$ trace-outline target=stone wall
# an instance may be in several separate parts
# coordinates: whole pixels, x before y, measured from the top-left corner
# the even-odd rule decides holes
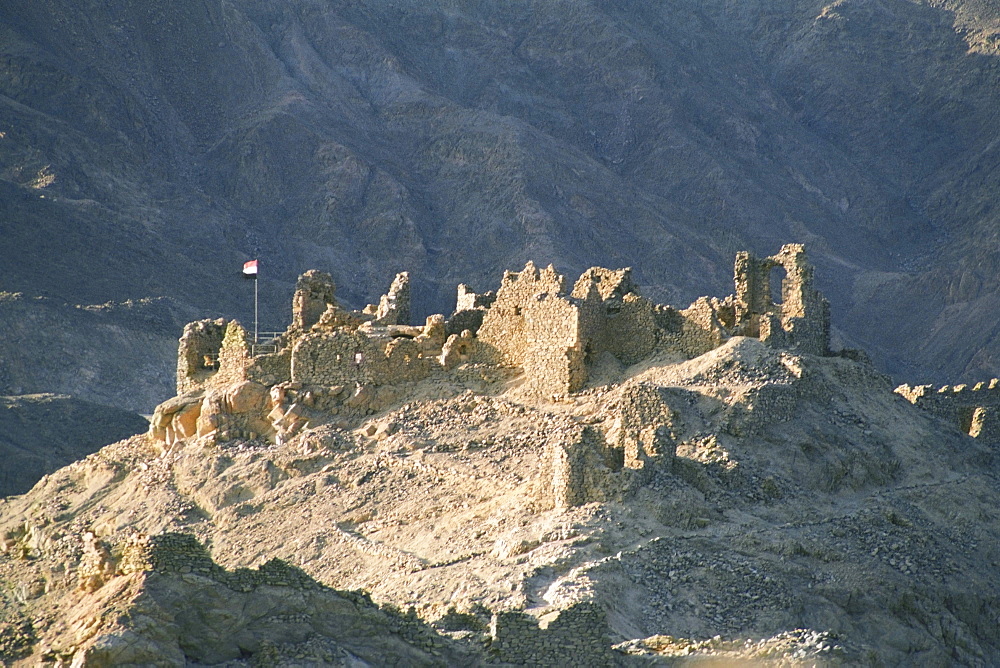
[[[308,334],[299,339],[292,351],[291,374],[293,382],[320,385],[340,385],[348,383],[379,384],[388,376],[384,349],[374,340],[363,333],[339,330],[341,331]]]
[[[302,332],[307,331],[318,322],[329,304],[336,304],[335,295],[335,285],[330,274],[314,270],[309,270],[300,276],[297,281],[292,303],[292,315],[291,330]]]
[[[575,283],[572,295],[580,310],[581,334],[589,359],[598,359],[604,352],[609,352],[625,365],[633,364],[649,355],[659,342],[659,329],[654,314],[654,304],[636,293],[630,277],[630,269],[610,270],[598,267],[591,267]]]
[[[201,387],[218,369],[218,358],[226,328],[227,321],[223,319],[212,320],[208,319],[187,323],[179,341],[176,378],[176,389],[178,396]]]
[[[219,370],[206,386],[219,388],[226,387],[234,383],[247,380],[248,369],[251,363],[251,342],[249,334],[238,321],[230,321],[227,325],[219,355]]]
[[[680,330],[671,339],[678,349],[688,357],[695,357],[718,347],[729,338],[729,334],[719,318],[718,300],[706,297],[701,297],[684,310],[677,312],[681,320]]]
[[[746,400],[728,410],[723,418],[723,429],[734,436],[745,437],[761,433],[778,419],[795,414],[802,387],[796,387],[789,384],[778,384],[774,383],[752,388],[748,393]]]
[[[582,505],[590,501],[599,500],[602,494],[598,493],[602,486],[599,477],[605,474],[608,470],[602,461],[592,434],[586,433],[586,428],[581,426],[568,433],[551,434],[545,444],[544,454],[551,476],[551,483],[547,488],[543,488],[543,495],[552,495],[549,500],[553,508],[564,508]]]
[[[580,334],[580,312],[578,307],[565,298],[548,293],[537,294],[525,304],[524,310],[526,353],[523,366],[529,384],[533,391],[542,396],[572,392],[581,388],[587,380],[583,344]]]
[[[692,393],[682,389],[669,390],[644,383],[626,387],[607,405],[605,423],[609,426],[605,437],[609,449],[624,468],[643,469],[655,461],[669,465],[674,458],[679,435],[678,412],[671,408],[664,395],[671,394],[670,402],[690,404],[694,401]]]
[[[521,272],[505,272],[494,302],[485,315],[478,333],[484,362],[518,367],[523,366],[528,347],[523,310],[528,301],[538,294],[564,295],[566,284],[564,277],[558,274],[551,265],[540,271],[529,261]]]
[[[895,391],[916,406],[942,418],[953,424],[965,433],[991,443],[1000,443],[1000,379],[995,379],[970,385],[963,384],[936,388],[930,385],[900,385]]]
[[[794,349],[799,352],[820,355],[828,354],[829,347],[830,325],[829,304],[814,287],[813,268],[807,261],[804,246],[800,244],[786,244],[776,255],[760,259],[747,252],[737,253],[734,269],[735,297],[735,319],[732,334],[757,337],[774,347]],[[781,303],[775,304],[772,295],[772,272],[779,267],[786,273],[781,282]]]
[[[631,268],[612,270],[601,267],[591,267],[584,272],[575,283],[572,292],[572,296],[581,299],[587,298],[591,285],[596,286],[599,297],[603,301],[622,298],[629,293],[634,293],[638,290],[631,278]]]
[[[459,334],[467,330],[476,335],[481,326],[487,311],[494,302],[496,297],[493,291],[482,294],[473,293],[465,284],[459,284],[457,290],[456,307],[454,313],[447,319],[446,330],[447,335]]]
[[[540,272],[530,263],[518,274],[508,272],[492,306],[485,310],[482,325],[478,331],[480,361],[524,368],[529,390],[541,395],[563,394],[581,389],[587,381],[587,362],[609,352],[625,364],[633,364],[650,354],[660,341],[654,305],[634,292],[629,269],[610,270],[598,267],[589,268],[575,284],[571,295],[565,292],[566,279],[550,267]],[[460,293],[460,304],[471,307],[472,299]]]
[[[543,629],[536,618],[523,612],[514,611],[498,613],[493,616],[490,628],[491,639],[490,652],[500,662],[514,665],[563,668],[567,666],[608,667],[616,664],[610,647],[609,632],[606,613],[592,602],[582,602],[564,610]]]
[[[375,323],[379,325],[404,325],[409,324],[411,316],[410,311],[410,284],[408,272],[401,272],[396,275],[387,293],[381,297],[380,302],[375,311]]]
[[[370,336],[362,331],[337,331],[306,334],[299,339],[291,353],[291,381],[307,384],[332,386],[357,383],[376,386],[422,379],[429,374],[434,360],[422,357],[420,346],[415,340],[404,337],[395,338]]]
[[[284,347],[275,352],[254,356],[246,370],[247,379],[268,386],[291,380],[291,361],[292,351],[291,347]]]

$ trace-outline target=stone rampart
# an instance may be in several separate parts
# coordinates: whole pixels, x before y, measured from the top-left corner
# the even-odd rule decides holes
[[[347,311],[336,304],[334,280],[327,274],[312,269],[299,277],[292,302],[292,320],[286,332],[263,344],[253,342],[237,321],[205,320],[188,324],[180,341],[177,377],[178,397],[162,404],[155,413],[150,433],[168,448],[180,440],[203,436],[288,438],[302,428],[331,422],[319,406],[271,401],[260,416],[234,409],[229,396],[245,383],[264,388],[308,387],[307,397],[346,395],[329,408],[335,414],[362,415],[384,402],[368,399],[400,384],[419,381],[435,373],[461,374],[490,367],[524,371],[524,391],[547,399],[585,388],[591,364],[611,356],[624,366],[637,363],[659,348],[693,358],[717,347],[734,335],[754,336],[774,347],[788,347],[804,353],[826,354],[829,334],[828,304],[813,287],[813,273],[801,245],[790,244],[771,257],[759,259],[748,253],[738,254],[734,269],[736,294],[722,299],[701,297],[684,310],[654,304],[638,294],[629,269],[592,268],[583,273],[568,293],[568,281],[551,266],[540,270],[529,261],[521,272],[506,272],[497,293],[476,294],[463,285],[458,288],[455,313],[447,322],[442,315],[429,315],[423,327],[408,325],[410,288],[408,273],[399,273],[380,302],[361,311]],[[639,434],[624,426],[611,444],[603,446],[624,469],[641,470],[646,460],[670,445],[666,418],[652,432]],[[972,411],[941,407],[940,411],[962,413],[958,420],[977,433],[991,433],[993,404],[976,403]],[[558,496],[570,504],[598,491],[580,492],[571,474]],[[771,291],[771,271],[784,270],[781,303],[775,303]],[[568,472],[576,466],[572,447],[556,458]],[[735,429],[755,428],[752,416],[733,420]],[[761,403],[781,399],[761,395]]]
[[[959,428],[962,432],[991,443],[1000,442],[1000,379],[995,378],[988,381],[980,382],[973,385],[964,384],[935,387],[931,385],[900,385],[895,391],[911,403],[918,407],[942,418]]]

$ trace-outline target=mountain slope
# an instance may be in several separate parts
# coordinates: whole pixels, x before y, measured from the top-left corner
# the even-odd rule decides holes
[[[40,478],[93,453],[105,445],[144,431],[149,427],[147,421],[136,414],[66,396],[44,395],[0,396],[0,458],[3,462],[0,478],[0,496],[22,494],[31,489]]]
[[[90,552],[104,554],[97,592],[129,588],[134,537],[184,531],[210,547],[212,559],[228,569],[253,568],[279,557],[328,587],[369,590],[376,601],[415,612],[485,663],[527,661],[488,627],[490,612],[525,611],[555,637],[569,611],[592,605],[604,625],[585,636],[619,644],[614,660],[626,666],[630,656],[732,655],[750,659],[796,638],[788,652],[769,655],[776,661],[829,661],[830,665],[993,664],[1000,656],[997,626],[998,471],[993,446],[969,437],[896,395],[885,377],[857,361],[777,352],[754,339],[738,337],[691,361],[662,353],[626,370],[607,370],[602,384],[552,403],[527,399],[515,379],[488,380],[477,366],[390,388],[386,407],[370,416],[344,410],[282,445],[238,438],[217,442],[193,439],[168,449],[144,436],[117,443],[50,476],[27,494],[2,503],[0,574],[21,597],[9,610],[32,622],[35,640],[21,644],[26,663],[48,647],[71,655],[75,641],[56,620],[93,570]],[[558,462],[571,461],[586,481],[586,496],[568,504]],[[646,444],[642,466],[615,460],[633,439]],[[513,637],[532,638],[531,623],[518,616]],[[0,637],[19,628],[12,617]]]
[[[528,3],[322,2],[178,2],[158,8],[119,3],[13,0],[0,9],[0,233],[5,271],[0,288],[87,304],[170,295],[199,313],[251,318],[250,294],[233,281],[242,260],[261,257],[263,318],[280,323],[293,278],[311,266],[333,272],[345,301],[356,307],[374,299],[398,270],[413,273],[417,313],[449,310],[459,281],[484,290],[498,273],[530,260],[576,274],[591,265],[632,266],[653,296],[682,306],[697,295],[727,292],[731,252],[744,247],[765,254],[790,241],[809,243],[844,340],[866,346],[884,368],[909,380],[977,379],[997,374],[997,334],[988,315],[998,296],[994,209],[998,12],[990,3],[863,0],[756,2],[604,3],[537,0]]]

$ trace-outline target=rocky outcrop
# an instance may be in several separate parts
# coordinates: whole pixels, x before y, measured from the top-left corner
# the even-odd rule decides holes
[[[469,665],[475,660],[451,641],[415,619],[377,606],[366,595],[329,589],[291,565],[274,558],[256,569],[229,571],[218,566],[193,536],[182,534],[131,536],[124,540],[116,570],[106,546],[96,546],[93,534],[86,534],[80,586],[87,593],[63,611],[63,618],[41,638],[49,647],[39,658],[44,661],[62,660],[86,666],[218,664],[242,659],[258,666],[305,664],[341,665],[354,662],[415,666]],[[59,631],[77,628],[69,646]]]

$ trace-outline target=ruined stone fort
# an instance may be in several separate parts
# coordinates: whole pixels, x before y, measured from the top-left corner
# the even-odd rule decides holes
[[[347,429],[405,397],[407,385],[435,376],[487,379],[519,378],[523,392],[548,401],[584,389],[595,366],[611,357],[618,365],[632,365],[661,350],[692,359],[736,336],[757,338],[766,345],[800,354],[829,355],[830,305],[814,286],[813,269],[801,244],[788,244],[773,256],[760,258],[748,252],[737,253],[734,271],[735,293],[724,298],[701,297],[685,309],[655,303],[640,295],[628,269],[589,268],[572,285],[551,266],[541,270],[530,262],[519,272],[506,271],[496,292],[476,293],[459,284],[454,313],[429,315],[423,325],[411,325],[409,274],[399,273],[379,302],[358,311],[340,307],[331,275],[315,270],[306,271],[297,281],[287,330],[259,343],[236,320],[202,320],[187,324],[179,343],[176,396],[157,407],[149,431],[165,450],[191,438],[219,442],[242,438],[284,443],[307,429],[329,423]],[[672,453],[662,416],[671,412],[660,397],[636,397],[619,418],[612,469],[640,471],[654,460]],[[974,436],[992,434],[996,427],[990,419],[1000,402],[996,381],[988,385],[930,392],[928,386],[896,390],[912,402],[947,418]],[[589,430],[583,426],[573,443],[553,444],[546,455],[553,469],[552,504],[574,505],[603,497],[602,481],[595,481]],[[784,272],[779,286],[772,283],[779,267]]]

